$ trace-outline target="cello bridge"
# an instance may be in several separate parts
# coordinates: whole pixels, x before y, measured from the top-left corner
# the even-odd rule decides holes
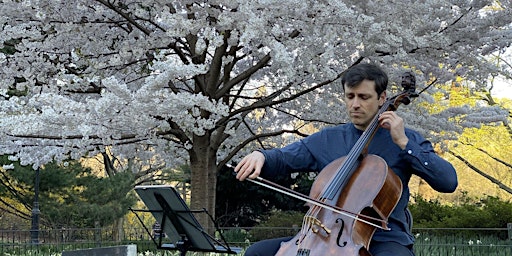
[[[320,220],[312,216],[307,216],[303,217],[306,218],[306,223],[309,223],[313,233],[318,233],[319,229],[316,227],[320,227],[326,233],[329,235],[331,232],[331,230],[324,225]]]

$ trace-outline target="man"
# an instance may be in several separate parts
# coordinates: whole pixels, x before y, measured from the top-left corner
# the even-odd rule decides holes
[[[328,164],[339,157],[346,156],[386,100],[386,90],[388,82],[388,76],[378,67],[371,64],[359,64],[348,69],[342,77],[342,84],[344,91],[344,97],[351,122],[346,124],[324,129],[301,140],[280,149],[262,150],[255,151],[243,158],[239,164],[235,167],[236,177],[241,181],[247,178],[253,179],[259,176],[270,178],[280,175],[288,175],[293,172],[308,171],[320,171]],[[456,172],[452,165],[448,162],[436,155],[430,142],[426,140],[418,133],[410,129],[406,129],[402,118],[392,111],[386,111],[379,116],[378,120],[380,127],[368,147],[368,153],[382,157],[393,172],[399,176],[403,185],[403,192],[395,208],[388,219],[388,226],[390,230],[377,229],[369,246],[370,253],[374,256],[389,256],[414,255],[412,248],[415,239],[410,232],[411,223],[411,217],[407,207],[410,195],[408,183],[413,174],[417,175],[426,181],[433,188],[438,191],[447,193],[455,191],[458,184]],[[280,243],[291,238],[281,238],[261,241],[254,244],[247,249],[245,256],[266,255],[274,255],[280,247]]]

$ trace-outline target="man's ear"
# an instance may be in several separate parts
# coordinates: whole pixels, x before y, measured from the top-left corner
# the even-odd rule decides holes
[[[379,97],[379,106],[382,106],[386,100],[386,95],[387,97],[386,91],[385,91],[381,93]]]

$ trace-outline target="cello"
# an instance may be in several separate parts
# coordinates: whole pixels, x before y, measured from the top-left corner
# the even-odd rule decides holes
[[[387,221],[397,204],[402,192],[402,184],[400,179],[387,165],[384,159],[376,155],[368,154],[368,146],[379,127],[378,116],[386,111],[395,111],[400,104],[410,104],[411,98],[419,96],[415,93],[415,78],[412,73],[406,72],[402,77],[403,92],[386,100],[368,126],[347,155],[335,160],[323,168],[315,180],[310,191],[309,197],[304,196],[258,177],[253,182],[306,201],[309,208],[303,219],[303,224],[300,232],[288,242],[283,242],[276,255],[287,255],[304,256],[315,255],[371,256],[369,250],[371,239],[377,228],[388,230]]]

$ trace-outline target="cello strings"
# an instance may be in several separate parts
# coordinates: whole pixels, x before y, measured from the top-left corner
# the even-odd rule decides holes
[[[334,206],[321,202],[315,200],[301,194],[297,192],[292,193],[269,185],[258,180],[265,180],[259,176],[255,179],[247,179],[250,181],[257,184],[293,197],[312,204],[335,212],[345,216],[362,222],[375,227],[386,230],[389,230],[389,228],[385,226],[386,222],[385,220],[380,219],[369,216],[358,214],[352,213],[343,209],[339,209]],[[376,224],[361,218],[361,217],[372,220],[382,223],[382,227]]]
[[[347,156],[346,160],[331,179],[328,186],[325,187],[320,197],[315,199],[320,200],[323,198],[333,198],[341,191],[339,185],[347,185],[345,184],[339,184],[346,182],[351,174],[349,173],[357,162],[357,160],[369,142],[369,140],[374,134],[378,127],[378,117],[385,111],[389,108],[391,100],[387,100],[379,110],[377,115],[373,119],[369,126],[363,133]],[[351,163],[350,165],[345,163]]]

